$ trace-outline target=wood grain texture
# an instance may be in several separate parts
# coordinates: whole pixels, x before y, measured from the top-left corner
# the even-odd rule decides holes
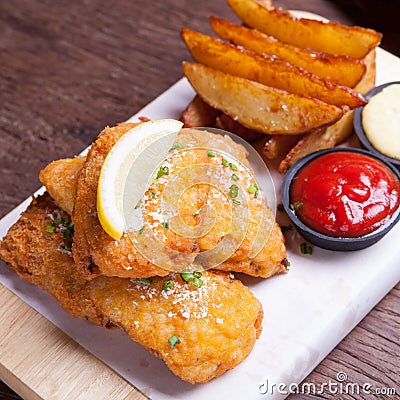
[[[180,39],[180,28],[184,26],[211,34],[208,19],[211,14],[237,21],[224,0],[204,0],[200,2],[181,0],[146,1],[142,0],[122,1],[87,0],[83,1],[16,0],[0,2],[0,168],[1,174],[0,197],[0,216],[4,215],[39,187],[38,173],[50,160],[74,155],[87,146],[104,126],[125,120],[162,92],[182,76],[181,61],[190,58]],[[339,370],[347,373],[349,382],[361,384],[368,382],[375,387],[396,387],[399,396],[400,355],[400,286],[398,285],[332,352],[304,381],[319,384],[335,379]],[[400,14],[400,3],[389,0],[374,2],[359,0],[274,0],[276,5],[289,9],[301,9],[318,13],[330,19],[349,24],[358,24],[378,29],[384,33],[383,47],[400,57],[400,33],[397,19]],[[69,361],[85,360],[89,355],[40,316],[26,308],[30,323],[36,323],[49,329],[55,344],[71,346],[75,355]],[[15,332],[20,321],[13,321],[6,307],[23,307],[10,294],[10,303],[1,307],[1,321],[8,321]],[[0,370],[0,376],[8,381],[25,398],[33,399],[34,394],[26,392],[26,385],[7,375],[3,366]],[[291,395],[291,399],[335,398],[334,394],[325,393],[316,395]],[[0,398],[16,398],[15,394],[4,385],[0,385]],[[382,395],[367,396],[360,395],[347,398],[396,398]],[[42,383],[42,390],[50,388],[51,377],[45,377]],[[128,395],[122,390],[112,398],[125,399]],[[11,339],[0,334],[0,339],[4,345]],[[41,391],[42,398],[52,398],[49,394]]]

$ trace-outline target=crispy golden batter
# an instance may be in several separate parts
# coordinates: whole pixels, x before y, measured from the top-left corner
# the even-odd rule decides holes
[[[50,194],[60,207],[70,215],[72,215],[75,199],[78,175],[86,158],[87,157],[79,156],[72,159],[55,160],[39,173],[39,178]]]
[[[132,125],[122,124],[115,128],[106,128],[93,145],[80,175],[76,172],[79,177],[75,209],[73,216],[75,227],[75,238],[73,250],[75,260],[86,278],[90,279],[98,275],[129,277],[165,276],[168,272],[148,262],[139,252],[126,235],[117,243],[104,232],[97,217],[96,209],[97,182],[102,163],[111,147]],[[264,203],[255,199],[250,199],[249,203],[250,220],[245,239],[233,256],[218,268],[219,269],[244,272],[256,276],[267,277],[286,270],[281,262],[286,256],[283,236],[271,212]],[[212,201],[211,190],[206,187],[197,187],[196,190],[188,190],[182,198],[179,205],[180,215],[188,226],[197,220],[193,218],[193,211],[201,208],[206,202],[211,203],[216,211],[217,222],[211,231],[199,238],[184,238],[176,234],[171,230],[165,230],[153,220],[148,221],[156,226],[154,230],[157,236],[170,248],[194,255],[200,252],[212,248],[221,241],[227,230],[228,222],[226,216],[229,210],[226,202]],[[251,169],[247,159],[246,149],[232,141],[229,137],[217,135],[204,131],[186,130],[179,134],[178,141],[186,146],[210,147],[231,154],[247,168]],[[64,161],[60,160],[58,164],[53,163],[46,167],[40,176],[46,176],[47,180],[43,182],[53,198],[69,198],[70,194],[63,192],[66,188],[50,184],[52,180],[60,180],[59,176],[67,175],[59,167]],[[267,218],[261,228],[265,231],[272,230],[268,243],[256,257],[250,257],[250,251],[260,225],[260,216],[264,209]],[[156,200],[147,201],[150,215],[156,214],[160,207]],[[180,165],[184,166],[188,160],[178,154],[171,168],[179,169]],[[206,152],[196,152],[196,162],[211,162]],[[163,190],[163,184],[151,189],[158,196],[158,191]],[[194,157],[195,152],[191,152],[189,156]],[[66,167],[71,164],[66,160]]]
[[[202,272],[203,285],[199,288],[183,281],[177,273],[163,278],[154,278],[149,285],[130,279],[99,277],[87,282],[78,274],[71,253],[60,248],[63,243],[62,226],[54,232],[47,232],[46,228],[54,218],[63,217],[67,223],[68,216],[56,206],[53,200],[46,194],[33,202],[0,243],[0,257],[10,265],[21,276],[30,282],[42,287],[55,297],[74,316],[91,320],[95,323],[107,327],[117,326],[126,331],[131,338],[144,346],[151,352],[161,358],[176,375],[191,383],[207,381],[234,367],[248,355],[261,331],[262,311],[260,303],[241,282],[222,272]],[[168,341],[175,334],[181,341],[172,348]],[[169,290],[161,290],[165,282],[172,282]]]

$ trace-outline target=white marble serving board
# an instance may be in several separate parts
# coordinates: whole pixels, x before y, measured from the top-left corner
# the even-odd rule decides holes
[[[206,384],[191,385],[183,382],[172,374],[163,363],[131,340],[121,331],[108,331],[72,317],[60,307],[56,301],[44,291],[27,283],[0,262],[0,283],[4,285],[118,373],[150,397],[158,400],[177,399],[219,399],[226,395],[231,399],[285,398],[275,389],[274,394],[263,394],[271,385],[300,383],[314,368],[358,323],[400,279],[400,267],[397,245],[400,241],[400,223],[380,242],[365,250],[349,253],[332,252],[315,248],[312,255],[302,255],[299,248],[300,238],[293,237],[288,243],[288,254],[292,267],[290,272],[267,280],[242,278],[262,303],[265,314],[262,334],[248,358],[233,370]],[[181,80],[131,118],[135,121],[139,115],[155,119],[170,117],[176,119],[193,96],[193,91],[185,79]],[[377,49],[377,84],[400,79],[400,59],[383,50]],[[29,203],[29,198],[0,221],[0,237],[3,237]],[[282,177],[273,173],[278,194]]]

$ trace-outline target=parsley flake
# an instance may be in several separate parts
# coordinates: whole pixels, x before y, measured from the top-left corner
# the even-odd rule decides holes
[[[150,285],[152,284],[152,279],[150,278],[137,278],[136,280],[139,284]]]
[[[171,289],[174,287],[174,282],[173,280],[169,280],[167,281],[163,284],[162,289],[164,291]]]
[[[301,242],[300,249],[302,254],[307,254],[312,255],[313,251],[312,246],[310,244],[303,242],[302,244]]]
[[[248,187],[248,191],[249,193],[254,195],[255,198],[257,198],[259,189],[257,185],[255,184],[253,184]]]
[[[168,229],[169,227],[169,226],[168,222],[162,222],[161,225],[162,225],[164,229]]]
[[[174,334],[174,335],[171,336],[168,340],[168,342],[171,348],[174,348],[176,344],[180,344],[181,342],[178,336]]]
[[[211,151],[208,151],[207,153],[208,157],[215,157],[215,152]]]

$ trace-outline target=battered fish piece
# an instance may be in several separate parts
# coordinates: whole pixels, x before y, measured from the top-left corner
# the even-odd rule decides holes
[[[156,266],[143,257],[133,244],[128,236],[124,236],[116,243],[102,228],[96,213],[97,182],[103,162],[110,149],[122,135],[132,128],[135,124],[122,124],[112,128],[106,128],[94,143],[79,175],[78,167],[74,176],[79,176],[77,186],[73,219],[76,229],[73,253],[76,262],[87,280],[99,275],[126,277],[164,276],[169,272]],[[241,272],[265,278],[285,271],[284,261],[286,256],[283,236],[270,209],[259,199],[251,198],[248,203],[250,216],[249,226],[244,239],[237,251],[226,261],[217,267],[218,269]],[[217,200],[213,203],[209,188],[203,187],[187,193],[181,202],[180,215],[187,225],[194,223],[193,212],[209,202],[217,212],[217,222],[211,231],[205,235],[197,238],[185,237],[175,234],[174,230],[164,230],[161,221],[149,220],[150,224],[156,226],[157,237],[164,241],[167,247],[193,256],[193,262],[198,253],[213,248],[222,240],[229,227],[228,212],[229,204]],[[231,155],[240,160],[244,167],[251,169],[247,159],[247,150],[227,136],[216,135],[206,131],[186,130],[180,133],[177,140],[186,147],[211,147]],[[61,181],[71,175],[68,167],[64,173],[59,167],[64,161],[60,160],[55,164],[49,164],[41,174],[42,181],[53,198],[70,198],[70,193],[65,193],[64,188],[53,184],[52,180]],[[251,250],[259,230],[271,233],[267,243],[256,256],[251,256]],[[148,214],[154,215],[162,207],[155,200],[151,200]],[[155,199],[160,198],[158,194],[163,188],[163,184],[149,190]],[[197,155],[197,163],[211,161],[205,150],[203,154]],[[175,158],[172,167],[178,170],[180,164],[184,165],[187,160]],[[70,160],[65,160],[66,166],[70,167]],[[261,223],[261,216],[264,213],[265,217]],[[189,155],[193,157],[193,152]]]
[[[263,314],[261,304],[243,284],[227,273],[204,271],[201,277],[203,285],[199,288],[182,280],[179,274],[153,278],[150,284],[136,280],[102,276],[89,281],[84,280],[77,270],[70,251],[65,250],[65,238],[62,232],[68,225],[68,215],[56,206],[53,200],[46,194],[34,200],[0,243],[0,257],[23,278],[45,289],[58,300],[65,309],[77,317],[87,319],[106,328],[116,326],[126,331],[128,335],[164,361],[171,371],[182,379],[191,383],[205,382],[236,366],[250,353],[260,333]],[[45,227],[57,225],[53,232],[48,232]]]
[[[65,159],[53,161],[44,169],[40,172],[39,177],[40,181],[45,185],[47,190],[60,207],[70,215],[72,215],[73,209],[74,207],[78,176],[87,157],[79,156],[72,159]]]

